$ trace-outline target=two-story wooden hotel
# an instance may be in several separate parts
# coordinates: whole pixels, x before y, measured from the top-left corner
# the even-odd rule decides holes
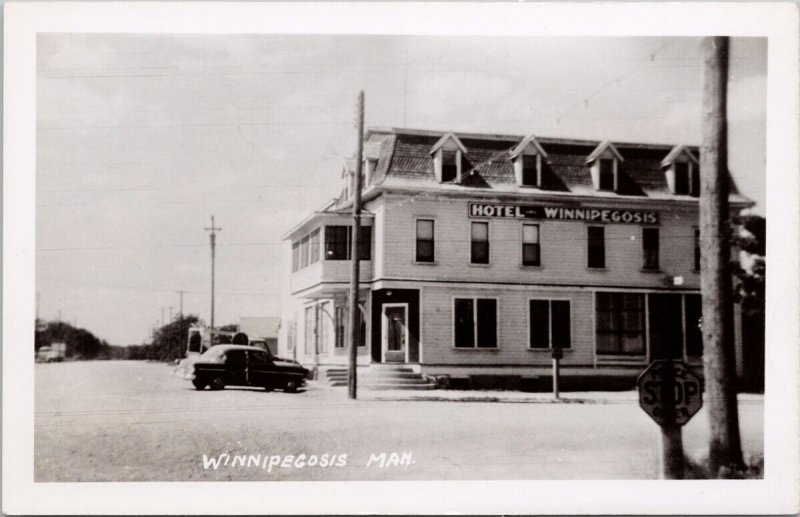
[[[359,364],[406,363],[425,374],[447,374],[456,379],[478,374],[550,375],[551,347],[563,347],[564,376],[632,377],[653,359],[675,357],[699,364],[701,356],[698,205],[699,183],[698,149],[693,147],[375,128],[365,136],[360,294],[363,323]],[[291,253],[291,276],[284,311],[279,353],[322,367],[346,364],[353,168],[349,163],[342,172],[344,187],[341,196],[297,224],[284,236]],[[729,203],[735,212],[752,204],[733,188]]]

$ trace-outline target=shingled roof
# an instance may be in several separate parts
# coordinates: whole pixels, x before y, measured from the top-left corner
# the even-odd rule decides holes
[[[534,188],[518,185],[515,179],[512,154],[527,137],[523,135],[506,135],[453,133],[468,151],[463,154],[462,183],[438,183],[434,173],[434,160],[431,150],[444,136],[452,133],[447,131],[430,131],[395,128],[370,128],[366,136],[373,156],[377,155],[378,161],[370,185],[388,189],[438,189],[444,191],[488,190],[500,194],[514,193],[534,197],[545,194],[554,195],[608,198],[643,198],[683,200],[697,199],[686,195],[675,195],[669,188],[662,163],[676,146],[614,142],[613,146],[625,160],[618,163],[620,178],[617,192],[598,191],[594,188],[587,158],[604,143],[597,141],[536,137],[536,141],[546,153],[542,161],[542,188]],[[748,199],[738,193],[735,184],[731,181],[731,203],[752,204]],[[697,147],[681,147],[695,156],[699,154]]]

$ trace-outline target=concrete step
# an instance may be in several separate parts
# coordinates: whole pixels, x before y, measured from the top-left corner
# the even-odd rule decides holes
[[[412,367],[401,364],[396,365],[390,364],[372,364],[365,370],[371,372],[375,371],[380,372],[388,371],[395,372],[414,372],[414,369]]]
[[[366,386],[367,389],[372,391],[387,390],[432,390],[436,389],[436,385],[434,383],[416,384],[412,385],[402,384],[384,383],[386,384],[373,384]]]

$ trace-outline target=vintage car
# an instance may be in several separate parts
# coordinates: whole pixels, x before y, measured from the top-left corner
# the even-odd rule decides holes
[[[309,372],[296,361],[272,356],[269,351],[256,347],[241,345],[217,345],[210,348],[196,359],[193,365],[194,372],[189,377],[196,389],[201,390],[208,386],[213,390],[223,389],[226,385],[263,387],[267,390],[282,389],[287,392],[296,392],[298,388],[305,384],[305,379]]]

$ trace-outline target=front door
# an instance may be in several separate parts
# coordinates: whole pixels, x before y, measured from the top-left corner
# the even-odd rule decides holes
[[[649,314],[650,360],[663,359],[684,359],[682,300],[682,294],[650,294],[648,310]]]
[[[388,363],[395,362],[406,362],[409,336],[408,321],[408,304],[384,304],[382,312],[382,340],[383,360]]]

